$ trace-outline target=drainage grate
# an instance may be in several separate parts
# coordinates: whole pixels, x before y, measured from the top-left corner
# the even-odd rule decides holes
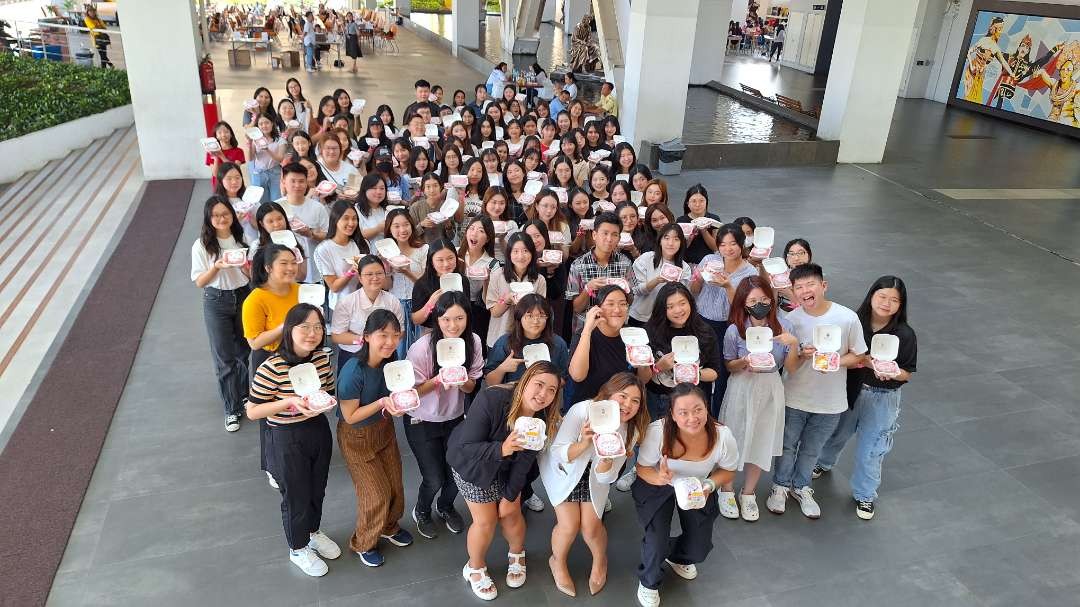
[[[982,140],[995,139],[995,137],[991,135],[970,135],[950,134],[946,136],[951,139],[972,140]]]

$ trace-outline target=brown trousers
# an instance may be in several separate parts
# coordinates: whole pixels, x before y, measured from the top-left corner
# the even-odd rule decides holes
[[[402,465],[392,420],[381,416],[374,424],[358,429],[339,420],[337,427],[337,439],[341,453],[353,482],[357,498],[357,514],[356,529],[350,541],[350,548],[356,553],[375,549],[381,535],[392,535],[400,530],[399,521],[404,513],[405,500],[402,476]]]

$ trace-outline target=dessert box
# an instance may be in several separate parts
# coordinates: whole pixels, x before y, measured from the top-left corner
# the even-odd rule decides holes
[[[285,229],[287,230],[279,230],[269,233],[272,243],[295,249],[297,248],[297,241],[295,236],[291,230]]]
[[[356,99],[352,101],[350,109],[350,113],[354,115],[360,115],[363,111],[366,104],[366,99]]]
[[[777,257],[770,257],[762,260],[762,265],[770,277],[770,283],[773,288],[777,289],[790,287],[791,283],[789,275],[790,271],[784,259]]]
[[[515,303],[521,299],[524,296],[535,292],[535,286],[533,283],[524,281],[515,281],[508,284],[512,300]]]
[[[463,283],[462,276],[457,273],[449,273],[440,277],[440,288],[444,293],[454,291],[459,292],[463,292]]]
[[[614,285],[620,287],[624,291],[628,293],[630,292],[629,284],[625,279],[617,278],[606,278],[606,285]]]
[[[321,308],[325,300],[325,287],[321,284],[309,284],[303,283],[299,285],[298,302],[310,304]]]
[[[607,200],[600,200],[595,203],[598,209],[603,212],[613,212],[617,206],[615,204]]]
[[[321,389],[321,382],[315,365],[311,363],[304,363],[290,368],[288,374],[294,393],[304,400],[304,406],[313,411],[322,412],[332,409],[337,403],[336,399]]]
[[[408,267],[412,261],[406,256],[402,254],[398,245],[391,239],[385,238],[376,242],[376,249],[379,255],[393,267],[398,268]]]
[[[519,417],[515,422],[514,429],[520,436],[525,449],[536,451],[542,450],[547,441],[546,430],[546,423],[543,419],[531,417]]]
[[[700,345],[697,336],[674,336],[671,342],[673,357],[675,363],[672,370],[673,379],[675,383],[690,383],[696,385],[700,382]]]
[[[390,406],[388,407],[391,413],[404,413],[414,410],[419,407],[420,402],[418,394],[414,387],[416,381],[412,362],[407,360],[394,361],[386,364],[383,369],[384,379],[389,392]]]
[[[502,175],[498,173],[487,173],[488,180],[490,186],[502,186]]]
[[[523,347],[521,355],[523,359],[526,369],[536,362],[543,361],[551,362],[550,351],[547,344],[541,343],[527,345]]]
[[[464,366],[466,356],[464,339],[460,338],[442,338],[436,344],[436,358],[440,367],[439,380],[444,386],[460,386],[469,380],[467,370]]]
[[[640,205],[643,200],[643,192],[635,190],[630,192],[630,201],[636,205]]]
[[[593,230],[594,226],[594,218],[584,218],[579,220],[579,229],[582,230],[589,231]]]
[[[464,188],[468,186],[468,177],[465,175],[450,175],[449,178],[449,183],[452,187],[459,188]]]
[[[649,345],[648,336],[644,328],[636,327],[625,327],[620,330],[620,336],[624,343],[625,347],[627,362],[634,367],[644,367],[653,365],[655,362],[652,349]]]
[[[248,248],[237,248],[222,251],[222,258],[224,263],[230,266],[243,266],[247,261]]]
[[[220,152],[221,150],[220,142],[214,137],[209,137],[205,138],[201,138],[200,141],[204,148],[207,153],[213,153]]]
[[[588,160],[595,163],[607,159],[612,153],[608,150],[599,149],[594,151],[589,154]]]
[[[723,223],[709,217],[699,217],[691,220],[691,223],[700,230],[722,227]]]
[[[622,174],[617,174],[615,177],[615,181],[621,181],[628,182],[630,181],[629,176],[629,174],[625,173],[620,173]]]
[[[774,229],[770,227],[758,227],[754,230],[753,241],[753,246],[750,252],[750,257],[756,259],[762,260],[769,257],[773,247],[775,235]]]
[[[439,224],[443,223],[455,215],[461,204],[454,198],[448,196],[447,198],[440,207],[438,211],[433,211],[428,214],[428,216],[434,224]]]
[[[685,238],[688,240],[694,235],[696,229],[695,225],[691,222],[680,222],[678,224],[682,231]]]
[[[480,280],[488,279],[489,273],[489,265],[485,262],[479,262],[471,265],[466,268],[466,276],[471,279]]]
[[[702,484],[700,479],[696,477],[681,477],[673,480],[673,485],[678,507],[684,510],[690,510],[703,508],[706,503],[706,498]]]
[[[555,186],[551,186],[549,189],[556,194],[560,204],[564,206],[568,203],[568,192],[566,188],[562,187]]]
[[[899,337],[889,334],[878,334],[873,337],[871,342],[870,353],[872,365],[873,369],[880,375],[890,378],[896,377],[901,370],[895,360],[898,356],[899,344]]]
[[[814,369],[823,372],[835,372],[839,370],[839,351],[841,347],[841,328],[835,325],[819,325],[814,328],[813,344],[816,349],[812,364]]]
[[[634,245],[633,239],[630,233],[626,232],[621,232],[619,239],[618,246],[622,248],[628,248]]]
[[[566,244],[565,234],[560,230],[549,231],[549,238],[550,244],[559,245]]]
[[[664,280],[672,282],[680,280],[684,271],[679,267],[669,262],[666,261],[662,263],[660,270],[660,275]]]
[[[562,262],[563,252],[557,249],[546,249],[542,252],[541,261],[552,264],[558,264]]]
[[[776,362],[772,353],[773,345],[772,341],[773,331],[770,327],[746,327],[746,345],[749,353],[748,358],[751,370],[758,372],[770,371],[776,368]]]
[[[365,137],[365,141],[369,147],[377,147],[381,142],[379,138],[369,137]]]
[[[438,139],[439,135],[439,127],[437,123],[433,122],[425,125],[425,137],[430,141],[434,141]]]
[[[320,194],[327,196],[334,193],[337,187],[335,183],[329,180],[325,180],[316,185],[316,191]]]
[[[624,441],[618,432],[621,422],[619,404],[612,400],[601,400],[590,403],[588,411],[588,418],[589,424],[594,433],[593,438],[594,449],[598,456],[610,458],[623,456],[626,454]]]
[[[245,187],[245,191],[241,199],[245,203],[249,204],[253,207],[259,204],[265,191],[263,187],[250,185]]]

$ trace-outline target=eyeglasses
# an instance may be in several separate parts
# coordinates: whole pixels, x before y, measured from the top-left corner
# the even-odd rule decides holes
[[[231,219],[232,215],[230,214],[213,214],[212,213],[211,218],[217,220]]]
[[[785,255],[788,257],[807,257],[809,256],[808,252],[804,251],[790,251]]]
[[[320,323],[315,323],[313,324],[300,324],[296,325],[296,327],[307,333],[320,333],[324,331],[324,326]]]
[[[375,273],[362,273],[360,278],[383,278],[386,276],[385,272],[379,272]]]
[[[627,309],[629,306],[629,304],[622,302],[612,302],[610,303],[605,303],[600,307],[610,308],[623,309]]]
[[[524,318],[530,321],[545,321],[550,317],[546,314],[540,313],[529,313],[524,315]]]
[[[765,299],[755,300],[748,300],[745,302],[747,307],[751,307],[760,304],[770,305],[772,301],[766,298]]]

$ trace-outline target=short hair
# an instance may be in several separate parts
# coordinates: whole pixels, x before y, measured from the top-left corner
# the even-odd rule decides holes
[[[482,83],[478,84],[474,87],[474,93],[479,91],[483,89],[486,94],[486,85]]]
[[[614,212],[606,211],[596,215],[594,222],[594,231],[598,229],[601,225],[606,223],[614,225],[621,232],[622,228],[622,224],[618,216]]]
[[[418,79],[414,84],[414,88],[430,88],[430,84],[427,80],[423,79]]]
[[[304,166],[298,162],[291,162],[282,167],[282,178],[289,174],[294,173],[303,175],[306,181],[308,172]]]
[[[792,283],[800,279],[807,278],[811,278],[815,277],[819,280],[824,280],[823,268],[819,265],[814,263],[808,263],[796,267],[790,271],[789,278]]]

